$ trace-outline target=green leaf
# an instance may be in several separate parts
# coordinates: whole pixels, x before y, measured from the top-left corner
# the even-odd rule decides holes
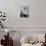
[[[7,17],[5,16],[4,16],[2,17]]]
[[[1,11],[0,13],[2,13]]]

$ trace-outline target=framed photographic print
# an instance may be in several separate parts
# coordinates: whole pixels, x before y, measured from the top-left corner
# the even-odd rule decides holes
[[[22,6],[20,9],[20,17],[24,18],[22,17],[26,18],[29,17],[29,6]]]

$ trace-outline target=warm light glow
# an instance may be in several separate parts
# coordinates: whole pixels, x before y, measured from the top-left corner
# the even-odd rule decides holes
[[[5,32],[8,33],[9,31],[9,29],[5,29]]]

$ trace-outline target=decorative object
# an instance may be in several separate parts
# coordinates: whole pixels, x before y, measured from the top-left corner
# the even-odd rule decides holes
[[[9,33],[6,34],[8,35],[4,35],[5,39],[6,40],[2,39],[1,40],[1,44],[4,46],[13,46],[13,40],[10,36],[9,38]]]
[[[8,33],[11,31],[9,29],[5,29],[5,32]]]
[[[0,27],[3,28],[4,27],[4,23],[6,19],[6,16],[4,12],[0,11]]]
[[[10,30],[9,29],[5,29],[5,31],[7,34],[8,35],[4,35],[5,39],[6,40],[1,39],[1,44],[4,46],[13,46],[13,40],[10,36],[9,38],[10,33],[9,35]]]
[[[25,18],[29,17],[29,6],[22,6],[20,9],[20,17],[23,18],[24,17]]]

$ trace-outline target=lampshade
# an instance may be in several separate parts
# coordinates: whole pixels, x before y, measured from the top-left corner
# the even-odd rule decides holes
[[[5,32],[8,33],[11,31],[9,29],[5,29]]]

